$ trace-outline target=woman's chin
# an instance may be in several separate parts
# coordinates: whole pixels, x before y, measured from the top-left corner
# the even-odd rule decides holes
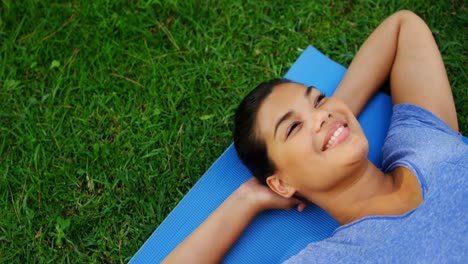
[[[351,163],[359,163],[359,162],[367,160],[368,153],[369,149],[369,145],[367,140],[365,136],[361,136],[363,137],[356,137],[354,138],[349,146],[348,152],[350,156],[350,159]]]

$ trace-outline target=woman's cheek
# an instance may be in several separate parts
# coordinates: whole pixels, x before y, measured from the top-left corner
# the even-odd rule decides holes
[[[295,143],[294,149],[297,151],[297,156],[304,158],[312,154],[314,148],[313,143],[310,139],[306,137],[303,137],[298,140]]]

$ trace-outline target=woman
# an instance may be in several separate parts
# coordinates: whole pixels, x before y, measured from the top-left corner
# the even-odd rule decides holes
[[[311,244],[287,262],[352,262],[381,259],[390,262],[438,262],[442,260],[466,261],[468,249],[467,226],[468,147],[464,144],[458,131],[457,117],[449,83],[440,53],[429,29],[419,17],[408,11],[401,11],[386,19],[363,44],[332,98],[325,98],[317,89],[284,80],[274,80],[260,85],[244,99],[236,113],[235,146],[241,159],[257,178],[243,184],[184,241],[165,259],[165,263],[218,263],[256,214],[267,209],[296,207],[301,212],[306,205],[303,198],[313,202],[325,210],[342,225],[326,240]],[[368,143],[355,117],[381,85],[389,78],[394,109],[390,127],[383,150],[383,172],[376,168],[367,158]]]

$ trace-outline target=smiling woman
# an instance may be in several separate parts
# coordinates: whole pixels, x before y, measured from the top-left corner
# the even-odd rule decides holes
[[[467,213],[464,204],[468,196],[468,148],[458,130],[455,108],[443,61],[430,31],[424,22],[412,12],[402,10],[386,19],[363,44],[333,96],[327,99],[316,89],[286,80],[274,80],[261,84],[242,101],[236,114],[234,138],[239,157],[258,179],[252,179],[243,184],[201,225],[164,260],[172,263],[193,262],[202,263],[219,261],[257,213],[267,209],[297,207],[300,212],[307,204],[295,197],[303,197],[324,209],[342,225],[326,240],[309,244],[306,248],[290,259],[289,263],[360,262],[381,259],[386,262],[454,262],[466,260],[468,249],[466,226]],[[382,171],[367,159],[368,143],[356,117],[369,99],[388,78],[394,107],[390,128],[382,151],[383,157]],[[433,238],[443,239],[442,244]]]
[[[265,142],[269,158],[275,163],[276,171],[267,178],[266,182],[271,189],[283,196],[290,197],[296,194],[315,203],[319,202],[310,195],[312,190],[328,190],[339,183],[343,183],[343,177],[350,174],[353,166],[366,158],[368,147],[367,141],[361,128],[356,118],[346,105],[341,100],[334,97],[326,98],[315,88],[308,88],[302,85],[290,82],[276,86],[272,93],[264,101],[258,113],[257,131],[259,138]]]

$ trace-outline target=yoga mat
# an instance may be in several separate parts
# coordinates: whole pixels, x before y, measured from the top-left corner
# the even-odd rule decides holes
[[[227,149],[214,163],[179,203],[131,259],[130,263],[159,263],[240,185],[252,176],[247,168],[243,166],[237,156],[232,143]],[[258,215],[223,259],[223,263],[279,263],[296,254],[309,243],[325,239],[338,227],[338,223],[325,212],[316,206],[310,204],[302,213],[292,210],[270,210]],[[345,68],[327,57],[310,45],[300,56],[284,77],[303,84],[315,86],[327,96],[331,95],[346,72]],[[382,93],[378,93],[367,105],[358,119],[369,141],[369,151],[368,158],[380,168],[381,158],[380,151],[387,131],[391,115],[392,106],[390,97]]]

